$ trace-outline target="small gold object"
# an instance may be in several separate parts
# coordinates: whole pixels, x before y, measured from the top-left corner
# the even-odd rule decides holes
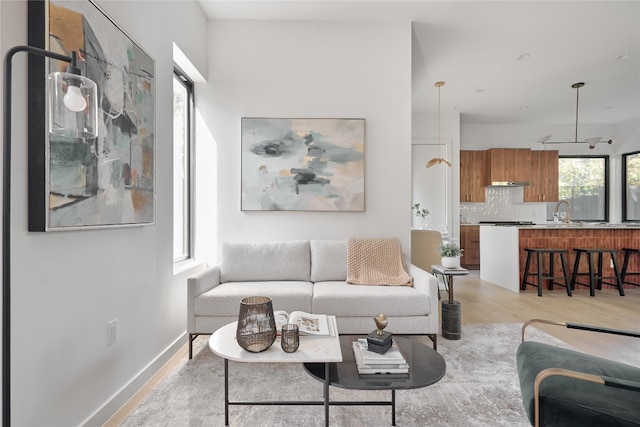
[[[378,334],[376,335],[384,335],[384,328],[387,326],[388,322],[387,318],[385,314],[381,314],[378,316],[373,318],[375,322],[377,329],[376,333]]]

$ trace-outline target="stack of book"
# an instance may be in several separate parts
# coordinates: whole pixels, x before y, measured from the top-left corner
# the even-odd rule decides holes
[[[366,338],[353,342],[353,350],[359,374],[408,374],[409,370],[409,365],[394,340],[390,349],[384,354],[373,352],[367,349],[368,344]]]

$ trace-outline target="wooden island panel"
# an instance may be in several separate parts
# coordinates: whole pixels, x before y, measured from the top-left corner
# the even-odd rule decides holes
[[[589,228],[575,227],[569,228],[552,227],[548,228],[520,228],[519,233],[519,253],[520,281],[522,281],[527,255],[524,248],[544,248],[567,249],[568,270],[571,278],[576,255],[572,248],[614,249],[618,250],[617,256],[620,270],[622,269],[623,255],[621,248],[639,248],[640,242],[640,229],[634,228]],[[610,265],[610,257],[606,253],[603,257],[603,275],[608,276],[614,276],[614,272]],[[637,255],[632,255],[628,267],[628,271],[640,271],[640,262]],[[562,272],[560,263],[557,257],[554,263],[554,276],[561,276]],[[587,262],[581,259],[580,272],[588,272]],[[582,276],[578,281],[584,283],[588,282],[588,277]],[[638,282],[638,276],[631,276],[630,281]],[[615,287],[603,284],[603,288],[613,289]],[[624,288],[635,288],[634,286],[626,284]],[[587,287],[579,286],[575,289],[588,289]],[[548,264],[545,259],[544,268],[548,269]]]

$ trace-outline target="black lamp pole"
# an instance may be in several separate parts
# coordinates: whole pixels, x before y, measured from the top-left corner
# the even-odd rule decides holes
[[[11,391],[10,382],[11,366],[10,362],[11,348],[11,309],[10,290],[11,286],[10,273],[10,258],[11,242],[10,238],[11,208],[11,96],[11,83],[12,57],[19,52],[25,52],[39,56],[51,58],[71,63],[73,61],[71,57],[47,51],[42,49],[29,46],[17,46],[10,49],[6,54],[4,60],[4,82],[3,91],[4,95],[3,110],[3,213],[2,236],[2,284],[3,288],[2,297],[2,426],[10,427],[11,417],[10,418],[11,404],[10,395]]]

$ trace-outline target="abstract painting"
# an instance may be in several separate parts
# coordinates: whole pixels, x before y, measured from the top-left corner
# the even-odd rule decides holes
[[[38,0],[29,2],[29,45],[67,55],[73,50],[79,52],[79,66],[84,74],[98,85],[99,122],[98,137],[94,139],[59,137],[48,133],[45,127],[45,83],[48,72],[66,70],[67,62],[29,56],[29,231],[48,231],[102,227],[155,224],[155,61],[143,50],[91,0],[76,1]]]
[[[365,119],[242,118],[241,130],[242,160],[242,190],[241,209],[245,211],[364,211],[364,172]]]

